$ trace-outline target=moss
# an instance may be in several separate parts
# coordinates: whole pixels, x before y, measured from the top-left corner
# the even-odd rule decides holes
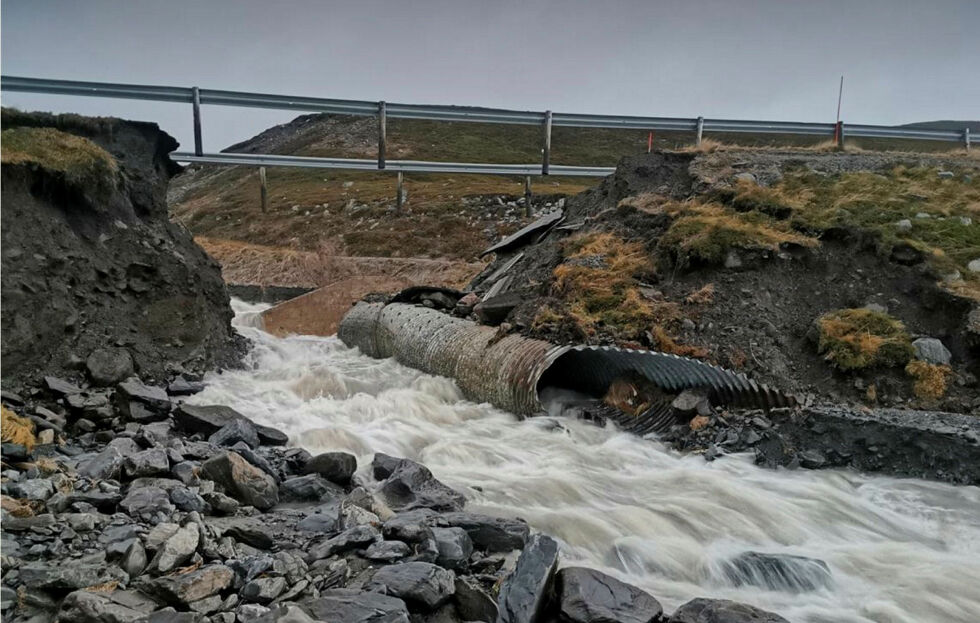
[[[736,248],[777,250],[781,244],[790,243],[806,246],[817,246],[817,240],[792,231],[784,224],[778,223],[766,215],[754,213],[739,213],[714,203],[691,203],[676,211],[679,215],[658,243],[660,248],[683,266],[692,263],[721,264],[730,250]]]
[[[7,164],[33,163],[50,171],[62,174],[69,183],[85,188],[104,190],[115,186],[118,174],[118,163],[109,153],[88,139],[51,128],[15,127],[2,131],[2,163]]]
[[[936,400],[945,395],[948,385],[948,381],[952,374],[952,369],[948,366],[931,364],[924,361],[914,360],[909,362],[905,369],[906,373],[914,379],[913,391],[917,397],[926,400]]]
[[[904,365],[910,360],[913,353],[911,339],[902,322],[885,313],[864,309],[843,309],[826,313],[816,320],[819,333],[818,352],[839,369],[854,370],[876,367],[891,367]]]

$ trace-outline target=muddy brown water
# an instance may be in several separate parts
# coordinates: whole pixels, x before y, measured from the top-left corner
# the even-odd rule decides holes
[[[343,450],[355,453],[363,471],[376,451],[413,458],[429,466],[439,479],[467,494],[469,510],[504,516],[520,516],[560,540],[562,564],[596,567],[651,592],[669,612],[690,598],[704,596],[742,601],[780,613],[791,621],[813,623],[880,623],[977,622],[980,611],[980,488],[919,480],[872,476],[848,470],[774,471],[756,467],[748,456],[729,456],[708,464],[699,456],[677,454],[659,443],[586,423],[542,417],[523,420],[487,405],[467,402],[451,380],[430,376],[388,360],[373,360],[331,338],[297,336],[278,339],[254,327],[259,307],[236,303],[239,330],[253,340],[248,369],[210,376],[208,388],[192,402],[228,404],[261,423],[287,431],[294,443],[314,452]],[[829,586],[801,593],[735,584],[725,572],[725,562],[746,551],[808,556],[826,561],[833,579]]]

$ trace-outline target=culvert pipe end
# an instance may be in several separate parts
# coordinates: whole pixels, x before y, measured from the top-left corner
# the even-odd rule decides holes
[[[752,381],[743,374],[696,360],[662,352],[589,345],[558,346],[545,341],[516,335],[500,335],[497,329],[452,316],[430,308],[403,303],[373,303],[361,302],[352,307],[341,322],[338,334],[343,343],[375,358],[394,358],[401,363],[428,373],[453,378],[468,399],[492,404],[523,417],[542,412],[539,390],[549,386],[571,389],[601,398],[615,380],[629,374],[640,375],[668,392],[677,392],[687,389],[704,389],[713,403],[758,408],[788,407],[797,403],[793,397]]]

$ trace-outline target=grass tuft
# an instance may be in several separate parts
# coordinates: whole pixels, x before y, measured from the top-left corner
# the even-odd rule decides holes
[[[34,423],[29,419],[18,415],[6,407],[0,407],[0,414],[2,414],[2,419],[0,419],[0,438],[5,443],[11,443],[23,446],[30,452],[36,444],[35,429]]]
[[[32,163],[54,172],[61,173],[70,184],[103,190],[111,189],[117,183],[119,168],[115,158],[91,140],[51,128],[17,127],[2,131],[2,164]]]
[[[925,400],[937,400],[946,394],[949,379],[952,375],[952,370],[949,366],[932,364],[924,361],[914,360],[909,362],[905,369],[906,373],[915,379],[913,390],[916,396]]]
[[[818,351],[829,361],[841,370],[855,370],[876,367],[892,367],[906,364],[911,359],[913,352],[911,339],[902,322],[885,313],[860,308],[838,310],[826,313],[817,319],[817,328],[819,332]]]

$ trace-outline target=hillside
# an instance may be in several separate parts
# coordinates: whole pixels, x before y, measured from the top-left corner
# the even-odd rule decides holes
[[[258,174],[255,168],[236,167],[222,168],[193,166],[172,183],[169,199],[172,215],[199,237],[344,256],[419,257],[471,260],[489,244],[525,224],[522,177],[412,174],[405,177],[407,201],[403,213],[395,213],[395,174],[275,168],[268,170],[269,205],[267,213],[261,213]],[[388,158],[399,159],[517,163],[539,161],[539,128],[490,124],[390,120],[388,132]],[[225,150],[231,152],[287,154],[308,156],[376,158],[376,121],[371,118],[316,115],[303,115]],[[552,159],[555,164],[614,166],[623,156],[645,153],[648,133],[634,130],[577,129],[554,128]],[[534,177],[534,210],[550,209],[559,199],[577,194],[599,182],[589,178]],[[711,134],[705,145],[709,150],[724,142],[749,147],[797,147],[827,149],[818,138],[772,135],[764,136]],[[849,142],[849,148],[936,151],[953,149],[955,145],[932,142],[865,140]],[[689,148],[692,138],[688,133],[655,132],[654,149]]]

